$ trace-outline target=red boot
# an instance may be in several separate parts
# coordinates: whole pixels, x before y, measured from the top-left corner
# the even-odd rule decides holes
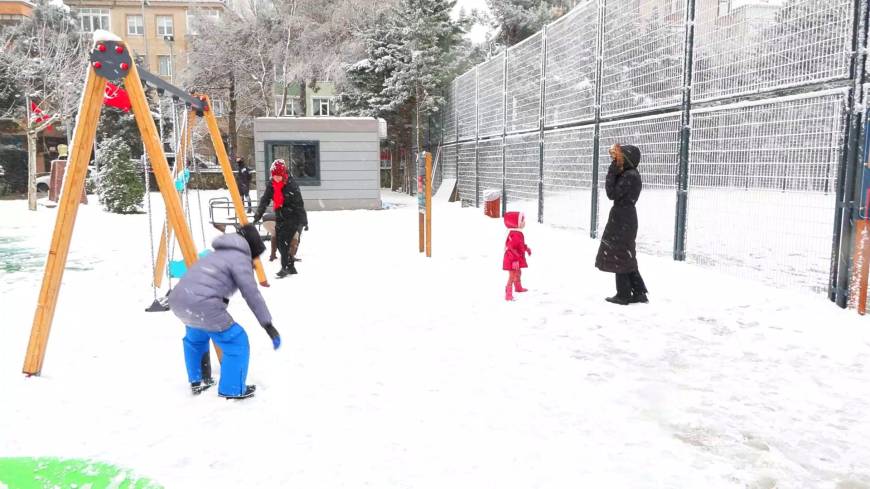
[[[512,301],[514,300],[513,295],[513,288],[510,284],[506,286],[505,293],[505,300],[508,301]]]
[[[515,291],[519,293],[525,292],[529,289],[523,288],[523,287],[521,283],[521,271],[518,271],[515,278],[514,283]]]

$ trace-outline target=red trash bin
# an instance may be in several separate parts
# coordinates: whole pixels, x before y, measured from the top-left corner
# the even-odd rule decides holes
[[[484,209],[485,215],[494,218],[501,218],[501,190],[497,189],[487,189],[484,193]]]

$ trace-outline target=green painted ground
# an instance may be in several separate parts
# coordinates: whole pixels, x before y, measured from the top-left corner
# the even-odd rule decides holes
[[[0,489],[82,489],[86,488],[95,489],[162,489],[162,486],[146,478],[139,477],[130,470],[91,460],[23,457],[19,458],[0,458]]]

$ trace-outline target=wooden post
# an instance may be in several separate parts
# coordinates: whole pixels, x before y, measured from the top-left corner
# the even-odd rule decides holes
[[[124,84],[128,92],[136,122],[148,155],[150,157],[152,169],[166,206],[169,222],[177,237],[187,268],[191,267],[197,258],[196,248],[191,233],[187,226],[181,202],[172,179],[161,141],[152,117],[135,63],[130,65]]]
[[[221,137],[217,121],[212,110],[205,110],[204,115],[211,137],[213,146],[222,170],[234,207],[239,224],[243,226],[249,223],[245,208],[238,190],[226,150]],[[253,260],[254,267],[257,278],[261,286],[265,287],[269,286],[262,263],[258,257]],[[205,100],[209,109],[212,107],[210,100],[207,96],[199,96]]]
[[[70,156],[70,164],[61,197],[36,309],[23,369],[24,374],[37,375],[41,372],[47,343],[56,306],[80,199],[84,187],[89,159],[102,105],[106,80],[96,74],[93,68],[89,68],[78,114],[78,120]]]
[[[426,170],[425,181],[425,214],[426,254],[427,257],[431,257],[432,251],[431,235],[432,233],[432,219],[431,215],[432,211],[432,155],[430,152],[426,152],[425,157],[425,166]]]

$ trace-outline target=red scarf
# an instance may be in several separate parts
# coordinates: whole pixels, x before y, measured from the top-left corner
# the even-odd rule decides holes
[[[285,184],[285,181],[277,182],[274,180],[272,180],[273,194],[274,209],[276,210],[282,208],[284,201],[283,188]]]

